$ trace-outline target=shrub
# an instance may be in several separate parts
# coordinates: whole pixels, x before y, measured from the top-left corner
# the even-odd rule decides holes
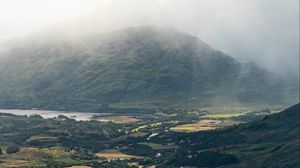
[[[19,151],[19,147],[15,144],[10,145],[8,146],[6,151],[8,154],[15,153]]]

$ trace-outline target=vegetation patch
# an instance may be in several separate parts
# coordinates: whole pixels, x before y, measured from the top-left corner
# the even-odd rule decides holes
[[[147,135],[147,133],[139,132],[132,132],[134,133],[130,133],[130,134],[126,136],[128,137],[132,137],[137,138],[138,137],[142,137],[146,135]]]
[[[141,125],[134,129],[132,129],[132,132],[137,132],[141,130],[141,129],[150,128],[157,127],[161,125],[163,123],[161,122],[154,122],[154,123],[143,125]]]
[[[17,153],[9,154],[5,154],[5,155],[1,157],[1,162],[0,167],[28,167],[46,167],[47,163],[44,161],[51,159],[65,158],[69,158],[70,154],[60,147],[42,148],[29,147],[25,147],[20,149]]]
[[[140,159],[144,158],[140,156],[130,155],[125,154],[116,150],[105,150],[107,151],[103,151],[96,153],[96,157],[97,156],[101,158],[105,158],[110,161],[111,160],[118,160],[116,159],[124,160],[136,159]]]
[[[240,123],[239,122],[231,120],[201,120],[196,123],[188,124],[179,125],[170,128],[171,131],[186,132],[193,132],[204,131],[211,130],[219,128],[221,128],[233,125]]]
[[[27,142],[38,141],[54,141],[58,139],[59,138],[47,135],[33,135],[35,136],[31,136],[27,141]]]
[[[17,159],[5,159],[3,160],[1,159],[0,167],[2,168],[3,166],[3,168],[8,167],[18,167],[27,166],[31,165],[29,163],[29,161]]]
[[[154,150],[165,150],[178,148],[179,147],[174,144],[162,144],[147,142],[139,142],[141,143],[137,143],[141,145],[146,145],[150,147]]]
[[[207,114],[204,116],[202,117],[205,118],[217,119],[226,118],[236,117],[239,116],[244,115],[244,113],[230,113],[228,114]]]
[[[127,116],[104,116],[106,117],[101,117],[100,120],[107,121],[111,121],[118,124],[132,123],[137,122],[142,120],[135,118]]]
[[[71,166],[69,167],[64,167],[67,168],[93,168],[89,166]]]

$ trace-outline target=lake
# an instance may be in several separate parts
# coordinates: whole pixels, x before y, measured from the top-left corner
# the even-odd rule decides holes
[[[39,115],[43,117],[44,118],[53,118],[59,116],[57,115],[62,115],[66,116],[70,118],[73,118],[78,121],[88,121],[92,119],[92,116],[107,116],[112,114],[106,113],[98,113],[80,112],[71,112],[59,111],[41,110],[33,110],[35,109],[30,110],[12,109],[0,109],[0,113],[9,113],[17,115],[28,115],[26,116],[35,115]],[[103,120],[100,118],[95,119],[101,121]]]

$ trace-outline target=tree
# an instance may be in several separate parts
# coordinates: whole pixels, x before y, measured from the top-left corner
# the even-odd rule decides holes
[[[19,148],[16,144],[12,144],[7,147],[6,151],[8,154],[15,153],[19,151]]]

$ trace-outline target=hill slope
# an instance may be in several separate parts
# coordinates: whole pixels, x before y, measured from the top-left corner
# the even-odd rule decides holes
[[[182,151],[178,151],[178,154],[171,159],[165,164],[178,166],[189,165],[201,165],[210,163],[210,161],[214,162],[215,157],[208,157],[208,160],[197,161],[201,155],[200,151],[204,152],[211,151],[223,154],[229,154],[237,156],[239,161],[234,164],[230,164],[225,167],[254,167],[279,168],[299,167],[300,165],[299,159],[300,151],[299,152],[300,144],[300,104],[297,104],[279,113],[268,116],[263,119],[245,124],[238,125],[234,127],[222,130],[183,134],[168,133],[165,137],[158,138],[152,141],[163,141],[163,139],[169,139],[176,138],[181,147]],[[187,158],[188,155],[194,156],[191,158]],[[225,159],[223,165],[227,164]],[[208,167],[218,167],[209,165]],[[189,151],[189,155],[185,152]]]
[[[0,153],[0,167],[60,167],[78,165],[86,165],[98,167],[126,167],[133,159],[129,161],[118,159],[109,163],[103,158],[94,157],[96,153],[113,152],[131,157],[140,156],[145,156],[134,161],[147,167],[155,165],[159,168],[175,168],[184,166],[201,167],[222,167],[239,168],[243,167],[284,168],[298,168],[300,164],[299,156],[300,148],[300,103],[285,110],[280,113],[265,117],[264,119],[223,129],[190,133],[183,133],[170,131],[166,131],[165,127],[156,128],[149,130],[147,129],[138,136],[132,136],[138,134],[130,132],[134,128],[144,126],[144,122],[132,124],[115,124],[111,122],[85,121],[76,121],[61,115],[57,118],[45,119],[38,115],[26,116],[20,116],[4,113],[0,113],[0,149],[5,152]],[[159,132],[156,136],[149,137],[154,131]],[[6,147],[13,148],[15,151],[8,152]],[[162,156],[155,157],[158,152]],[[157,119],[152,123],[158,123]],[[60,149],[59,151],[53,149]]]
[[[253,64],[242,64],[229,56],[211,47],[197,38],[189,35],[161,28],[145,27],[132,27],[103,34],[95,35],[75,41],[64,39],[40,39],[28,40],[24,39],[10,46],[1,53],[0,68],[0,107],[5,108],[30,108],[34,107],[51,109],[76,110],[89,110],[94,111],[98,109],[101,103],[128,102],[140,100],[164,100],[171,101],[178,100],[182,101],[192,98],[202,101],[209,101],[218,98],[234,99],[240,101],[272,101],[280,99],[280,93],[273,91],[281,87],[279,80],[271,73]]]

